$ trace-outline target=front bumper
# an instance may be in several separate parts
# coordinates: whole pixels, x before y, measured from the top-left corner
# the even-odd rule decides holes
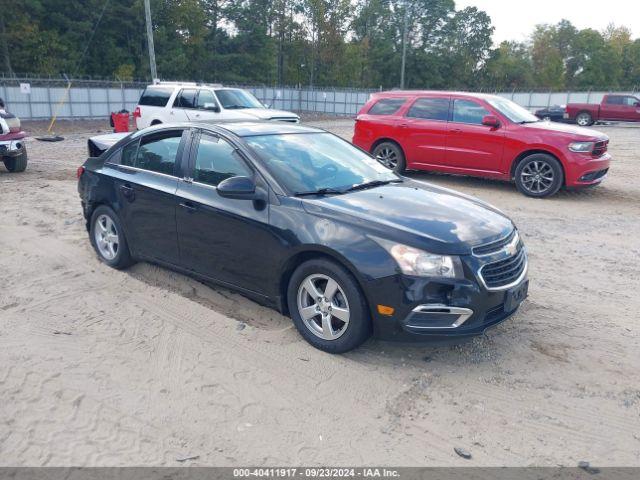
[[[607,176],[612,158],[607,152],[600,157],[594,158],[587,154],[582,154],[574,153],[569,160],[565,173],[566,175],[565,183],[567,187],[572,188],[596,185],[602,182]]]
[[[526,251],[523,246],[524,266],[521,273],[511,282],[499,287],[487,287],[480,272],[483,267],[504,259],[501,252],[483,256],[468,255],[461,257],[465,279],[438,279],[415,277],[398,274],[367,282],[365,289],[373,311],[374,336],[381,339],[403,341],[423,341],[431,337],[472,336],[481,334],[489,328],[507,319],[517,311],[528,289],[528,267]],[[393,315],[384,315],[379,312],[377,305],[393,307]],[[515,301],[513,295],[519,295]]]
[[[0,140],[0,157],[15,157],[21,155],[25,150],[25,144],[24,139],[16,139],[12,140]]]

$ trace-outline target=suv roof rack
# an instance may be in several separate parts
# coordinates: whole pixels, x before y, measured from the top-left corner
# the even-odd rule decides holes
[[[179,86],[184,85],[192,86],[196,86],[198,85],[194,82],[166,81],[157,81],[153,83],[155,84],[153,85],[175,85]]]
[[[156,81],[153,85],[163,85],[186,86],[204,86],[216,88],[223,88],[223,85],[219,83],[215,83],[193,82],[171,81]]]

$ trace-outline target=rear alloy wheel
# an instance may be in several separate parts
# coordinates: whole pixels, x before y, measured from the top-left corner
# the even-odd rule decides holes
[[[390,142],[383,142],[375,147],[372,153],[375,158],[386,167],[398,173],[403,173],[407,169],[403,152],[397,144]]]
[[[518,165],[515,174],[515,182],[520,192],[530,197],[541,198],[555,194],[563,184],[563,171],[558,161],[550,155],[544,154],[534,154],[524,158]]]
[[[298,331],[310,344],[319,349],[331,353],[342,353],[356,348],[370,336],[371,329],[367,306],[359,287],[351,275],[340,266],[328,260],[318,259],[308,261],[299,266],[292,276],[289,285],[287,297],[291,316]]]
[[[586,127],[587,126],[591,126],[593,123],[592,115],[587,112],[580,112],[576,117],[576,123],[580,126]]]
[[[126,268],[133,263],[120,221],[114,211],[105,206],[99,206],[93,214],[91,221],[90,238],[96,252],[102,261],[113,268],[120,269]]]

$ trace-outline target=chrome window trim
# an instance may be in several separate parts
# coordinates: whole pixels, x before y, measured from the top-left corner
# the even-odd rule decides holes
[[[169,178],[174,179],[179,181],[180,177],[173,175],[165,174],[163,173],[131,166],[127,165],[111,163],[112,162],[105,162],[105,166],[115,167],[116,169],[121,168],[127,170],[132,170],[134,171],[148,173]]]
[[[405,326],[409,328],[428,330],[456,329],[465,323],[473,314],[473,310],[466,308],[449,306],[442,304],[423,304],[415,307],[412,311],[412,313],[427,313],[431,312],[436,313],[442,313],[455,315],[459,315],[458,319],[449,326],[444,327],[442,326],[433,327],[429,326],[421,326],[406,324]],[[446,312],[441,312],[441,310],[449,310]]]

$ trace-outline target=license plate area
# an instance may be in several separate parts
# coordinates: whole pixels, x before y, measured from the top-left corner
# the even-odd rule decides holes
[[[528,280],[515,287],[511,289],[506,292],[505,297],[504,308],[506,312],[511,312],[517,308],[526,298],[528,295],[528,290],[529,282]]]

